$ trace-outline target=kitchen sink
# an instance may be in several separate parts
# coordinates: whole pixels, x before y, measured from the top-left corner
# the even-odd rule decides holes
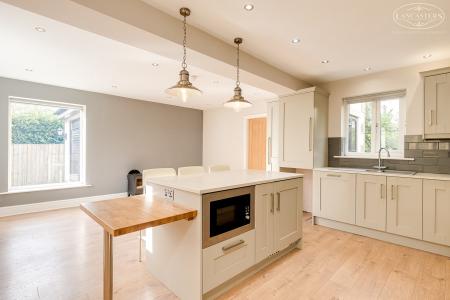
[[[381,171],[376,169],[367,169],[364,171],[372,173],[390,174],[403,175],[414,175],[418,172],[411,171],[407,171],[393,170],[386,170],[386,169]]]

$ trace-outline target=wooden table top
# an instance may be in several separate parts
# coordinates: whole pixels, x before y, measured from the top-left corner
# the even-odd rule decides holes
[[[141,230],[146,228],[153,227],[185,219],[191,220],[197,216],[197,210],[186,208],[171,201],[156,197],[140,195],[131,197],[85,203],[81,204],[80,208],[113,236],[118,236]]]

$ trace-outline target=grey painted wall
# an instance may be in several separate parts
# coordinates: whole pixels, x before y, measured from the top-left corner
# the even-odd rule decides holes
[[[0,192],[7,192],[8,171],[8,97],[12,96],[80,104],[86,105],[86,180],[92,187],[14,194],[0,195],[0,207],[108,194],[126,192],[126,175],[129,170],[159,167],[175,167],[193,165],[202,165],[202,111],[155,103],[124,98],[108,95],[10,79],[0,77]]]

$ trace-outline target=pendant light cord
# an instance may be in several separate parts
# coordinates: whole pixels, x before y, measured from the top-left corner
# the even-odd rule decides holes
[[[240,65],[239,53],[240,54],[239,48],[240,44],[238,42],[237,47],[237,79],[236,84],[238,88],[240,85],[240,69],[239,71]]]
[[[183,58],[182,65],[181,65],[184,71],[187,67],[186,60],[186,52],[187,34],[187,29],[186,20],[186,16],[184,16],[183,23],[184,36],[183,41]]]

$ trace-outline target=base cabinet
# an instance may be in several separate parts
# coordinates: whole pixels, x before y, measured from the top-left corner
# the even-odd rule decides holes
[[[356,175],[354,174],[331,172],[315,172],[314,173],[313,209],[314,215],[329,219],[346,223],[355,224],[355,195]]]
[[[397,177],[387,177],[387,232],[409,237],[418,239],[422,239],[422,180],[418,179]]]
[[[384,231],[386,230],[386,207],[387,203],[386,194],[386,176],[364,175],[357,174],[356,195],[356,225],[377,230]]]
[[[423,202],[423,240],[443,245],[450,246],[450,182],[446,181],[430,180],[423,180],[423,193],[424,197]]]
[[[302,237],[302,193],[302,179],[294,179],[267,184],[257,185],[255,188],[255,241],[256,246],[255,253],[256,263],[279,251],[284,249]]]

